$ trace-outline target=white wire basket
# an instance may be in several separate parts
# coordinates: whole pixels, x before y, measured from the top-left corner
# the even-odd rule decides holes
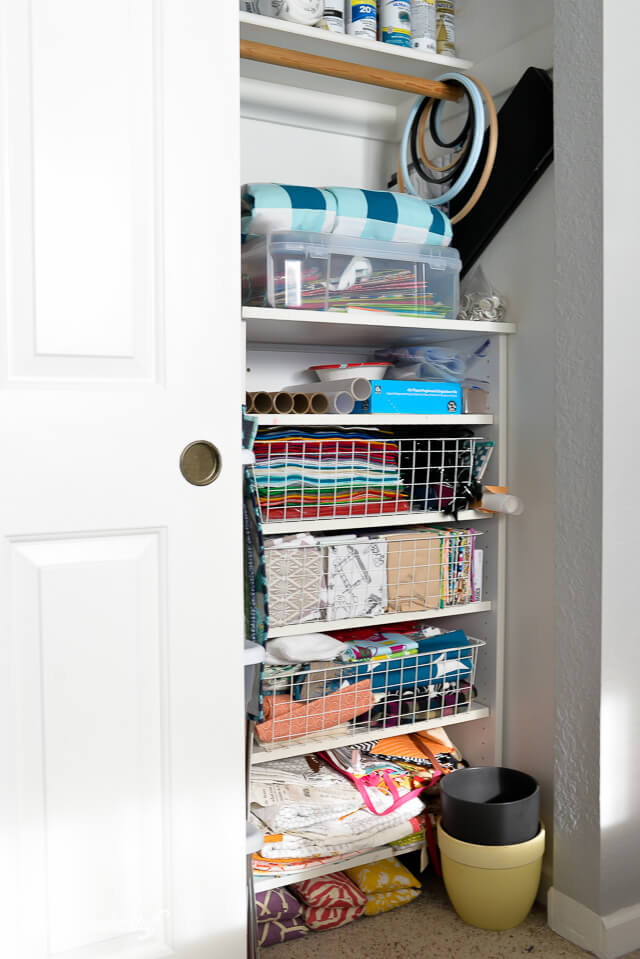
[[[302,534],[280,538],[265,538],[265,550],[270,628],[319,621],[332,622],[351,619],[375,617],[390,613],[417,613],[471,603],[481,598],[480,564],[476,555],[476,538],[480,533],[472,529],[446,529],[419,527],[408,532],[392,530],[361,535],[317,536]]]
[[[256,739],[263,747],[288,745],[327,732],[362,733],[363,741],[371,734],[379,738],[380,731],[468,712],[476,696],[475,681],[478,654],[485,642],[467,637],[460,630],[437,637],[422,638],[422,633],[393,634],[395,654],[376,658],[265,667],[263,674],[263,699],[264,721],[255,725]],[[347,644],[350,651],[356,644]]]
[[[358,436],[315,433],[297,436],[280,432],[273,434],[262,431],[254,443],[255,465],[254,470],[262,519],[266,522],[278,521],[388,515],[430,511],[452,513],[469,505],[472,480],[479,478],[493,444],[474,436],[443,437],[383,438],[378,434],[362,432]]]

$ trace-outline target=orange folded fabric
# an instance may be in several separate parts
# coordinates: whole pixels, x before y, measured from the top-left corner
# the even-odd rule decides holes
[[[256,732],[261,742],[274,742],[306,735],[312,732],[330,728],[352,720],[374,706],[375,700],[371,690],[371,681],[367,679],[310,702],[298,702],[287,696],[264,696],[264,722],[256,724]]]
[[[430,753],[444,753],[455,754],[455,747],[444,744],[441,740],[429,735],[427,731],[411,734],[404,734],[387,737],[378,741],[375,746],[370,749],[371,754],[377,754],[401,757],[409,759],[421,754],[430,759]]]

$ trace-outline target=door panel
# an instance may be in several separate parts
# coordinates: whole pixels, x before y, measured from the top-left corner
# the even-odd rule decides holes
[[[17,675],[20,683],[17,746],[23,758],[18,787],[29,807],[35,856],[23,881],[21,901],[33,915],[33,881],[38,871],[37,887],[46,892],[41,911],[50,914],[46,945],[51,954],[65,954],[77,948],[140,933],[152,922],[162,943],[166,911],[163,851],[167,812],[163,769],[167,759],[166,722],[166,615],[160,600],[164,557],[162,532],[152,531],[106,536],[11,542],[14,630],[21,635]]]
[[[190,0],[0,0],[0,578],[0,701],[6,709],[0,721],[0,896],[7,909],[5,952],[20,959],[126,959],[241,957],[245,949],[241,507],[240,408],[242,367],[236,196],[238,137],[237,4]],[[179,473],[179,456],[187,442],[207,438],[221,450],[223,472],[209,487],[191,487]]]
[[[158,330],[162,329],[158,289],[161,249],[160,155],[156,147],[161,129],[161,36],[153,0],[117,0],[109,4],[76,0],[33,0],[32,4],[14,4],[7,7],[6,83],[9,96],[7,115],[9,156],[12,282],[10,290],[8,379],[30,377],[50,379],[110,377],[140,380],[155,379]]]

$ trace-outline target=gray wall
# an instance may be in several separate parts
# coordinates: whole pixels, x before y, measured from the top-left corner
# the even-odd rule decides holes
[[[553,557],[555,534],[555,451],[553,440],[555,426],[554,373],[554,293],[552,279],[555,269],[554,234],[554,169],[552,165],[480,258],[488,279],[509,298],[509,319],[518,324],[518,332],[509,342],[509,448],[508,477],[511,490],[524,500],[525,514],[507,521],[507,576],[506,603],[504,764],[528,771],[541,783],[542,813],[551,842],[553,819],[553,772],[555,627]]]
[[[603,42],[603,350],[602,379],[603,392],[602,529],[602,627],[600,752],[601,911],[605,914],[640,902],[640,698],[637,685],[640,674],[640,624],[636,602],[640,586],[640,521],[631,486],[640,473],[640,417],[635,393],[640,342],[640,327],[637,304],[640,201],[638,162],[640,139],[636,105],[630,122],[629,103],[637,104],[640,82],[638,78],[638,37],[640,33],[640,8],[629,0],[607,0],[604,7]]]
[[[601,610],[602,440],[602,185],[601,8],[600,0],[562,0],[556,4],[554,85],[556,100],[555,135],[556,201],[556,335],[555,358],[557,411],[556,422],[556,506],[557,676],[554,887],[596,912],[600,912],[599,731]]]
[[[628,0],[562,0],[556,3],[556,156],[558,269],[556,294],[557,468],[557,522],[556,569],[558,645],[554,887],[602,917],[640,902],[640,716],[637,678],[640,668],[640,630],[635,602],[640,582],[640,555],[635,546],[640,529],[632,484],[640,472],[640,423],[634,393],[640,341],[636,299],[638,264],[636,231],[640,212],[640,191],[635,162],[640,146],[638,123],[629,121],[628,105],[637,94],[637,39],[640,29],[640,9]]]

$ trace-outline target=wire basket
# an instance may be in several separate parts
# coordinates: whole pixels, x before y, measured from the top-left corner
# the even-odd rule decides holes
[[[265,667],[263,674],[263,697],[264,721],[255,726],[257,740],[264,746],[292,744],[302,739],[329,731],[351,733],[356,730],[364,738],[381,730],[462,714],[468,711],[476,695],[474,684],[479,650],[485,645],[483,641],[466,637],[462,630],[436,637],[423,638],[421,633],[395,634],[396,653],[390,656],[356,659],[358,643],[347,644],[351,662],[310,663],[287,666]],[[364,644],[363,655],[376,649]]]
[[[442,437],[384,438],[364,432],[355,435],[353,430],[344,433],[279,432],[259,433],[254,445],[255,463],[254,470],[262,518],[264,522],[403,514],[410,512],[438,511],[452,514],[468,506],[472,499],[472,486],[493,444],[475,436]]]
[[[445,529],[419,527],[409,532],[393,530],[364,535],[316,536],[305,534],[282,538],[265,538],[265,554],[270,621],[272,628],[317,621],[337,621],[395,613],[420,612],[471,603],[480,598],[481,586],[476,569],[476,537],[481,534],[472,529]]]

